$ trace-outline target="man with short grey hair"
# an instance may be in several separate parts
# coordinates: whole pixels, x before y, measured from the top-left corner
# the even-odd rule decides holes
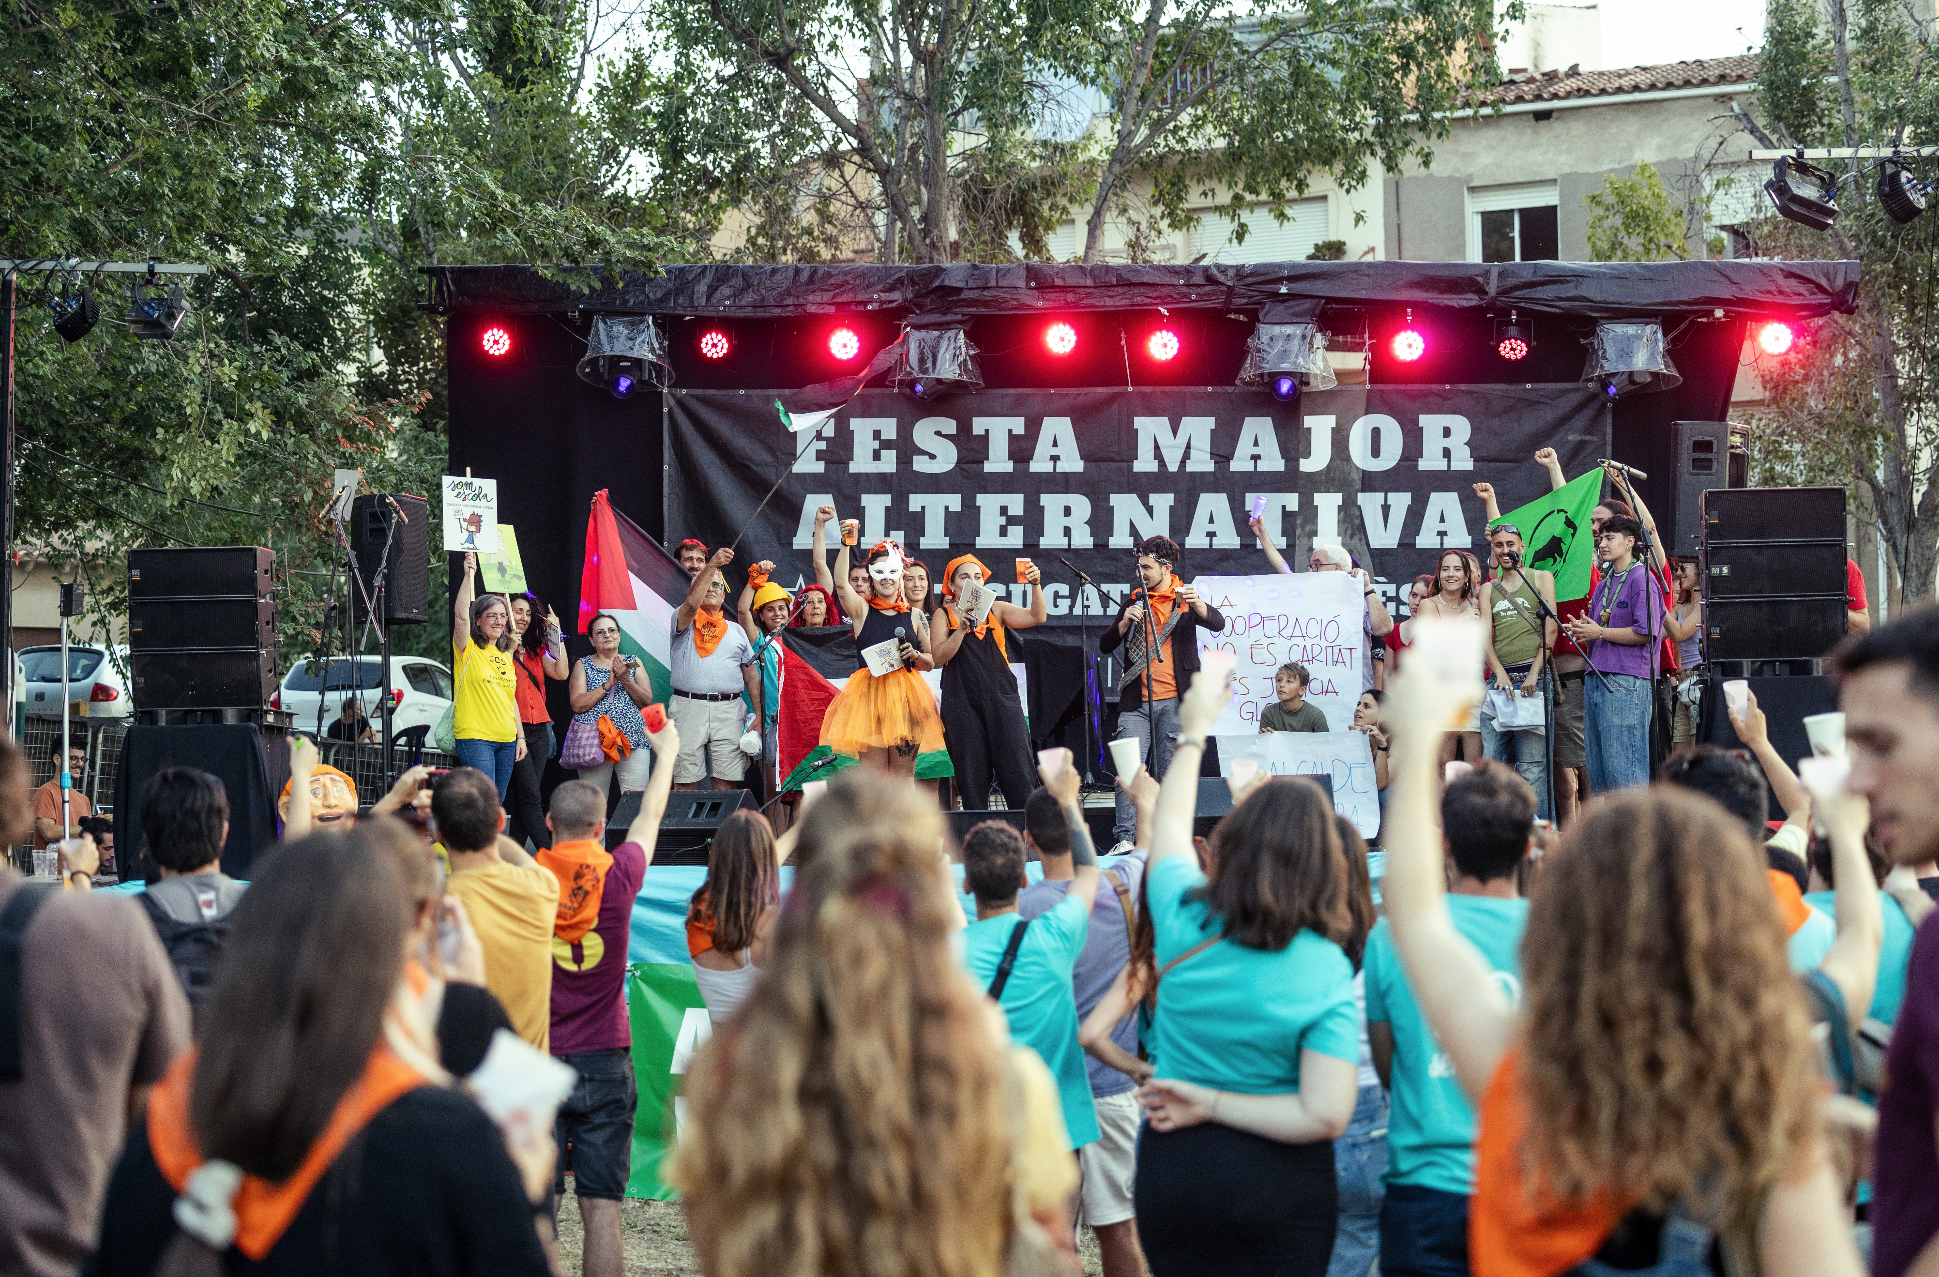
[[[1337,544],[1316,544],[1309,555],[1309,571],[1316,573],[1333,571],[1346,572],[1355,577],[1361,587],[1365,605],[1363,620],[1363,643],[1361,653],[1361,693],[1372,689],[1376,683],[1372,655],[1372,639],[1390,634],[1394,624],[1366,571],[1353,565],[1352,557],[1345,547]],[[1287,570],[1282,559],[1279,565],[1282,571]]]

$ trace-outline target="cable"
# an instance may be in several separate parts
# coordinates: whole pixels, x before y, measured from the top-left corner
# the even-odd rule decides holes
[[[104,505],[76,489],[51,471],[24,456],[18,459],[24,464],[38,471],[80,499],[118,520],[129,523],[184,548],[199,548],[192,544],[164,531]]]

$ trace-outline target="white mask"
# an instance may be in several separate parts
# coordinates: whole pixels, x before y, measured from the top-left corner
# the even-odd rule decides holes
[[[878,584],[899,583],[904,571],[904,561],[897,547],[892,546],[886,556],[870,563],[867,568],[870,577]]]

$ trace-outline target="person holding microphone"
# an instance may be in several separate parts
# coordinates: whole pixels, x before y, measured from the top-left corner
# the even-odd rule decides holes
[[[958,792],[966,809],[985,809],[993,779],[1013,811],[1023,809],[1034,787],[1029,735],[1015,677],[1009,665],[1005,630],[1029,628],[1043,623],[1047,616],[1040,571],[1032,562],[1022,572],[1032,591],[1029,609],[999,601],[992,604],[982,624],[975,624],[956,610],[962,594],[987,582],[988,570],[975,555],[963,555],[948,563],[943,589],[945,602],[931,620],[931,656],[942,668],[941,716]]]

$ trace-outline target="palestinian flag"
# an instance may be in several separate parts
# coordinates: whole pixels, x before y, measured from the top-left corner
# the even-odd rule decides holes
[[[1589,596],[1595,548],[1590,532],[1590,515],[1602,495],[1603,472],[1598,468],[1503,516],[1497,523],[1513,524],[1521,531],[1530,568],[1554,573],[1557,604]]]
[[[862,666],[858,644],[849,625],[784,629],[778,720],[778,765],[785,778],[780,787],[783,793],[798,791],[807,780],[826,780],[859,762],[850,756],[836,755],[820,742],[822,723],[829,705],[845,685],[849,675]],[[923,780],[954,776],[946,750],[918,755],[915,776]]]
[[[895,366],[902,356],[905,339],[899,336],[896,341],[878,351],[859,374],[844,376],[789,392],[773,401],[783,426],[793,434],[817,429],[849,404],[868,381]]]
[[[594,494],[587,530],[577,633],[586,634],[592,617],[604,611],[617,618],[621,631],[620,652],[637,658],[650,678],[654,699],[664,704],[671,696],[670,649],[675,614],[686,597],[691,579],[672,557],[625,516],[612,509],[605,489]]]

